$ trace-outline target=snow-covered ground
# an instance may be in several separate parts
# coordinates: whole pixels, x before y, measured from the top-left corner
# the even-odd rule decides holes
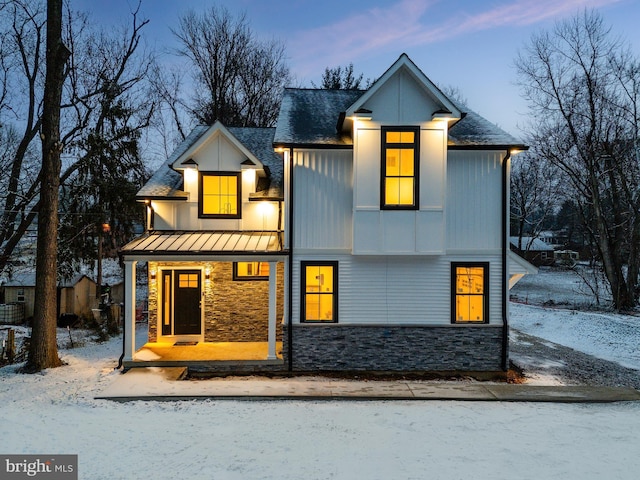
[[[60,351],[68,366],[33,375],[15,374],[16,366],[0,368],[0,452],[23,454],[78,454],[80,479],[280,479],[561,479],[636,479],[640,470],[640,402],[605,404],[585,404],[371,401],[250,401],[214,400],[171,402],[135,402],[123,404],[94,399],[120,375],[114,368],[121,351],[121,338],[101,344],[86,342],[83,347]],[[585,350],[598,343],[593,353],[640,369],[637,347],[640,336],[632,318],[604,313],[574,313],[512,303],[511,317],[514,327],[558,343]]]

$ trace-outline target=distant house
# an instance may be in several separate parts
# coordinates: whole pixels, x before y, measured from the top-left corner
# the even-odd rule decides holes
[[[58,284],[58,316],[65,314],[72,314],[81,317],[91,316],[91,309],[97,307],[98,303],[96,296],[96,282],[85,275],[79,275],[70,280]],[[16,274],[2,284],[2,288],[4,296],[4,302],[8,304],[15,303],[24,305],[24,321],[33,317],[35,300],[35,273],[27,273],[25,274]]]
[[[509,158],[526,146],[488,120],[448,98],[404,53],[368,90],[285,89],[276,129],[228,128],[220,123],[196,128],[137,194],[147,211],[147,232],[121,248],[125,269],[125,368],[149,365],[183,365],[198,371],[372,371],[501,372],[508,368],[508,288],[511,274],[532,273],[523,264],[511,271],[508,236]],[[135,321],[136,271],[139,261],[148,264],[149,341],[137,351]]]
[[[530,263],[536,266],[549,266],[554,264],[554,249],[551,245],[536,237],[523,236],[520,243],[518,236],[511,236],[509,240],[510,240],[511,249]]]

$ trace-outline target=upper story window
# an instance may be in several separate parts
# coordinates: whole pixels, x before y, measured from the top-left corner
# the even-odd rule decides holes
[[[419,132],[418,127],[382,127],[381,197],[381,209],[405,209],[410,210],[418,208]]]
[[[241,218],[241,184],[239,172],[200,172],[199,199],[199,216],[205,218]]]

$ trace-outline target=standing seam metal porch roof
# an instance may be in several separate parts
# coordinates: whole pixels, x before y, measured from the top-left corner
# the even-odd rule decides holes
[[[147,254],[162,255],[187,255],[210,254],[228,255],[237,254],[266,254],[283,253],[279,232],[273,231],[152,231],[126,244],[120,251],[125,255]]]

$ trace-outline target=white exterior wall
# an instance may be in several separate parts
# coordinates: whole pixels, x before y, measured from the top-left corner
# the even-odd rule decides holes
[[[489,324],[502,326],[501,295],[502,281],[501,255],[456,255],[416,257],[412,256],[376,256],[328,255],[293,255],[293,267],[292,323],[300,323],[301,281],[300,262],[306,260],[338,261],[338,324],[365,325],[377,324],[412,325],[451,325],[451,263],[469,261],[489,262]]]
[[[293,237],[295,250],[321,249],[325,250],[347,250],[351,248],[352,198],[352,152],[336,150],[295,150],[294,155],[293,194],[292,203],[295,217]]]
[[[502,251],[502,224],[501,220],[502,198],[502,160],[507,152],[497,152],[473,150],[469,151],[449,151],[447,182],[446,239],[448,252],[489,252]]]

